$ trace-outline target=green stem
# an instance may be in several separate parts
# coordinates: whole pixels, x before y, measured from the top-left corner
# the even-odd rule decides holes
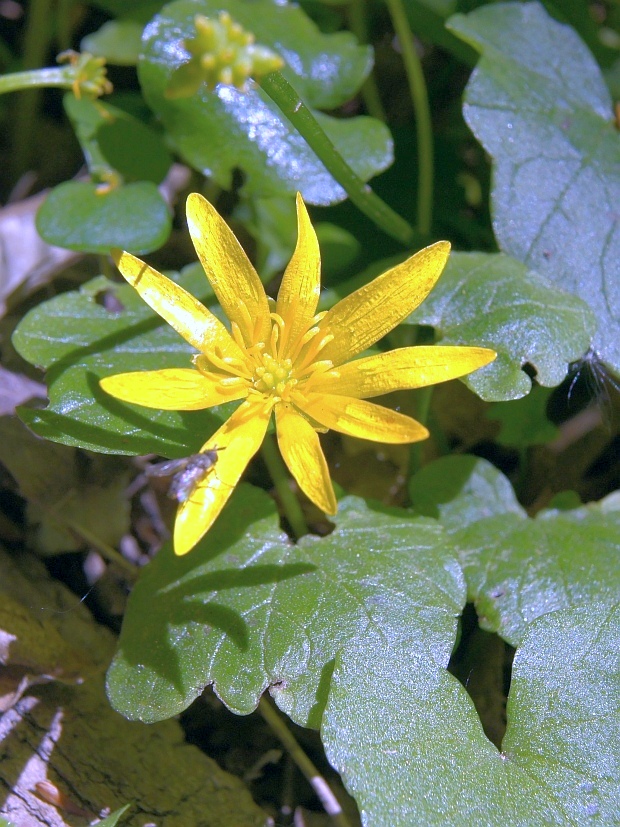
[[[362,85],[361,92],[366,109],[371,116],[384,122],[388,121],[381,100],[374,72],[372,70]],[[348,8],[350,29],[355,35],[360,43],[368,44],[369,39],[366,12],[367,11],[366,0],[352,0]]]
[[[36,132],[35,125],[39,100],[39,93],[35,91],[29,94],[21,96],[17,102],[14,115],[12,141],[14,170],[17,178],[27,169],[30,161],[33,137]],[[31,0],[22,52],[23,65],[27,70],[39,67],[44,63],[50,40],[51,0]],[[12,75],[6,75],[1,80],[5,81]],[[11,88],[1,91],[12,91]],[[28,74],[25,72],[16,74]]]
[[[295,763],[311,785],[321,802],[326,812],[331,818],[333,823],[342,827],[350,827],[350,824],[337,799],[324,778],[309,758],[304,752],[281,717],[266,697],[262,697],[259,703],[258,710],[271,729],[281,742]]]
[[[295,128],[299,132],[333,177],[345,190],[354,204],[378,226],[391,236],[407,246],[411,242],[414,231],[410,225],[371,190],[342,157],[308,108],[302,101],[297,93],[280,72],[274,72],[260,78],[257,82],[263,90],[277,105]]]
[[[262,445],[261,454],[266,465],[281,502],[285,515],[288,520],[295,535],[298,538],[308,533],[308,529],[299,501],[290,487],[288,474],[272,435],[267,435]]]
[[[77,535],[93,548],[97,550],[104,559],[122,569],[130,578],[133,582],[137,577],[139,568],[127,560],[115,549],[100,539],[86,528],[73,520],[66,518],[62,518],[61,523]]]
[[[27,89],[50,87],[72,88],[76,80],[75,73],[72,67],[52,67],[6,74],[0,77],[0,94]]]
[[[433,392],[433,386],[428,386],[423,388],[418,389],[416,394],[417,398],[417,407],[416,418],[421,424],[426,425],[429,415]],[[409,476],[413,476],[422,466],[422,458],[424,441],[412,444],[410,451]]]
[[[402,0],[386,0],[401,49],[416,119],[416,128],[418,151],[418,228],[421,234],[426,235],[430,234],[433,204],[433,180],[434,176],[433,139],[431,117],[427,89],[420,60],[416,51],[413,37]]]

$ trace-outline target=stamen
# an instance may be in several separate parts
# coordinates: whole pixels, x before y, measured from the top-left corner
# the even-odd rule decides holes
[[[234,320],[231,324],[231,330],[234,341],[238,344],[241,349],[246,349],[246,344],[243,338],[241,330],[238,324]]]
[[[238,309],[240,313],[244,331],[241,325],[239,325],[239,329],[243,334],[243,346],[244,348],[253,344],[256,339],[256,328],[257,320],[253,320],[251,315],[245,303],[242,299],[238,299]]]
[[[233,377],[226,377],[221,379],[219,383],[222,386],[232,388],[237,388],[240,384],[244,384],[246,381],[245,377],[235,376]]]
[[[308,369],[308,367],[323,348],[334,339],[334,334],[328,333],[319,340],[315,339],[309,347],[300,364],[296,365],[296,374],[304,374]]]
[[[243,360],[232,357],[223,357],[217,348],[208,355],[200,355],[194,359],[195,366],[204,373],[211,373],[213,369],[216,371],[220,371],[229,376],[230,374],[250,380],[252,375],[246,362]]]
[[[319,362],[315,363],[308,368],[309,376],[301,380],[304,392],[311,390],[316,381],[328,376],[337,379],[340,375],[339,371],[330,369],[333,364],[328,359],[323,362]]]

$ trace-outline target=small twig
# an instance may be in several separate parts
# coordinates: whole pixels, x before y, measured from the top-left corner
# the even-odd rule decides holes
[[[291,757],[310,784],[321,802],[326,812],[338,827],[351,827],[350,823],[343,811],[341,806],[328,784],[302,749],[284,722],[282,718],[264,695],[259,702],[258,710],[274,733],[279,739]]]
[[[299,501],[290,487],[286,469],[274,441],[273,436],[267,435],[262,445],[261,454],[278,494],[285,515],[296,537],[299,538],[308,533],[308,527]]]

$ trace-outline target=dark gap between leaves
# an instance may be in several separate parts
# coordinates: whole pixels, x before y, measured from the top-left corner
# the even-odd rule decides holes
[[[477,615],[473,604],[467,604],[461,618],[461,635],[458,645],[452,655],[448,669],[464,686],[471,698],[478,713],[485,735],[499,750],[506,730],[506,701],[510,687],[512,667],[515,649],[500,638],[497,634],[488,632],[480,628]]]

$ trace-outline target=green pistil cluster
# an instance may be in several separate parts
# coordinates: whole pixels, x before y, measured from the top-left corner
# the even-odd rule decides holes
[[[185,40],[183,45],[192,56],[189,61],[178,67],[172,75],[166,90],[166,97],[171,98],[188,97],[196,93],[204,83],[209,90],[214,90],[218,83],[234,86],[241,90],[245,90],[247,80],[251,77],[256,78],[280,69],[284,63],[281,57],[267,47],[255,44],[255,38],[253,34],[244,30],[227,12],[220,12],[217,21],[199,14],[195,18],[196,36]]]
[[[296,384],[296,380],[292,378],[292,364],[290,359],[286,359],[280,363],[268,354],[264,354],[262,358],[263,364],[255,369],[255,377],[253,383],[254,389],[264,394],[270,394],[279,398],[283,397],[288,389],[289,390]]]

